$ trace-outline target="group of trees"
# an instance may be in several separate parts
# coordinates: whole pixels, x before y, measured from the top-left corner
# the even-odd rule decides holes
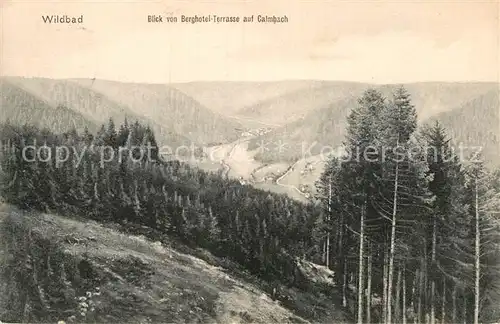
[[[378,321],[385,323],[413,321],[419,323],[449,322],[454,323],[491,322],[499,319],[500,290],[500,231],[498,212],[500,205],[499,174],[488,171],[475,157],[466,163],[456,154],[444,129],[438,123],[417,131],[417,116],[409,95],[404,88],[399,88],[388,102],[377,90],[367,90],[349,116],[344,156],[331,158],[317,185],[318,199],[323,207],[323,239],[326,264],[334,268],[338,285],[342,287],[343,303],[357,313],[357,323]],[[356,292],[356,298],[349,298],[349,291]]]
[[[296,256],[314,258],[319,254],[313,233],[319,210],[312,204],[302,204],[282,195],[273,194],[242,185],[236,180],[227,179],[215,173],[208,173],[177,161],[164,161],[159,156],[153,131],[137,122],[131,125],[126,122],[117,129],[111,119],[108,125],[102,127],[95,136],[86,131],[81,134],[75,131],[62,134],[56,134],[27,125],[20,127],[8,124],[1,127],[1,137],[8,148],[2,159],[2,195],[6,201],[24,208],[84,217],[100,221],[136,224],[149,227],[161,233],[177,237],[188,243],[207,248],[217,255],[229,257],[251,271],[267,279],[278,279],[286,283],[295,283],[301,276],[296,272],[295,261]],[[153,148],[145,155],[146,146]]]

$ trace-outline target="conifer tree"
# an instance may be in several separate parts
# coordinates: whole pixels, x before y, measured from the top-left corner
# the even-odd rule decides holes
[[[104,142],[105,145],[110,147],[117,148],[118,146],[117,138],[117,134],[115,124],[112,118],[110,118],[107,127]]]
[[[393,314],[394,280],[395,264],[397,257],[397,245],[400,240],[395,236],[407,226],[407,222],[414,222],[422,212],[420,207],[425,206],[426,193],[425,162],[421,154],[410,154],[410,152],[418,152],[419,144],[412,136],[417,127],[415,110],[408,93],[404,88],[400,87],[395,92],[391,101],[381,115],[382,126],[380,140],[381,150],[386,152],[382,163],[380,177],[378,183],[378,190],[381,194],[377,207],[379,214],[384,218],[390,220],[389,241],[389,253],[387,279],[387,299],[385,315],[387,323],[391,323]]]
[[[483,165],[482,158],[477,161],[473,161],[469,167],[468,172],[468,187],[471,193],[472,202],[471,211],[473,218],[471,229],[473,239],[474,253],[474,287],[474,294],[473,322],[476,324],[483,321],[480,317],[480,311],[490,300],[482,298],[484,295],[488,295],[487,289],[480,289],[483,287],[496,288],[487,284],[483,286],[482,283],[488,280],[493,281],[498,285],[498,280],[495,280],[500,274],[498,270],[498,264],[493,265],[494,272],[487,273],[491,276],[485,276],[485,271],[484,263],[493,256],[495,261],[498,261],[500,239],[498,231],[500,229],[498,216],[498,212],[500,205],[500,193],[494,189],[491,173],[486,170]]]
[[[429,183],[429,189],[435,197],[431,204],[431,216],[424,221],[429,225],[427,232],[432,234],[428,238],[432,243],[430,274],[431,287],[430,292],[430,320],[435,321],[437,300],[436,285],[439,280],[445,285],[447,281],[452,282],[455,287],[463,284],[458,278],[468,271],[462,267],[460,262],[456,262],[452,260],[461,260],[468,235],[467,224],[469,219],[465,188],[465,179],[458,157],[453,153],[450,141],[440,124],[436,123],[433,127],[424,131],[428,145],[427,159],[429,167],[428,174],[433,178]],[[445,302],[447,293],[444,289],[441,294],[442,306]],[[441,314],[442,319],[445,314]]]
[[[331,158],[317,185],[320,200],[324,207],[325,212],[333,224],[340,225],[340,230],[335,234],[336,244],[339,248],[337,264],[338,274],[342,281],[343,291],[347,283],[345,279],[349,277],[345,272],[347,264],[349,236],[356,235],[358,242],[358,251],[357,284],[358,288],[357,309],[357,320],[360,324],[363,320],[363,308],[364,274],[365,244],[367,239],[365,231],[365,223],[369,216],[371,209],[370,205],[373,198],[373,190],[378,159],[377,152],[373,149],[377,143],[377,139],[380,126],[380,114],[384,110],[385,100],[378,91],[371,89],[365,92],[349,116],[345,147],[346,146],[347,156],[343,157],[346,161],[339,164],[335,157]]]

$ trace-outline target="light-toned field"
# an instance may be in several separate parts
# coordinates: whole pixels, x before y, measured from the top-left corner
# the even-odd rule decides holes
[[[254,159],[256,152],[247,150],[248,141],[243,139],[232,143],[211,147],[206,150],[209,157],[206,161],[194,161],[193,163],[199,167],[207,171],[216,171],[221,170],[227,173],[228,176],[234,178],[242,178],[249,181],[255,187],[264,190],[288,195],[293,198],[302,201],[308,200],[315,192],[315,183],[319,178],[324,169],[324,157],[318,155],[302,159],[293,164],[284,162],[271,164],[264,164]],[[303,190],[304,186],[308,187],[311,195],[307,196]],[[265,178],[269,176],[274,178],[274,180]]]
[[[325,162],[323,158],[319,156],[314,156],[304,159],[299,160],[290,171],[287,175],[280,180],[280,183],[284,185],[290,185],[294,186],[298,188],[302,185],[307,185],[312,188],[321,175],[324,170]]]
[[[189,161],[188,162],[199,167],[204,170],[209,171],[223,170],[224,172],[228,172],[228,176],[234,178],[238,178],[242,177],[247,180],[250,178],[253,170],[261,166],[260,162],[254,160],[254,152],[250,152],[247,150],[248,144],[245,138],[231,143],[205,148],[206,155],[206,159]]]
[[[248,141],[242,141],[235,144],[227,157],[226,163],[230,166],[229,176],[234,177],[243,177],[243,179],[249,179],[254,169],[258,168],[262,164],[259,162],[254,160],[254,153],[247,150],[248,145]]]
[[[208,158],[203,161],[192,161],[193,164],[207,171],[215,172],[220,171],[232,178],[241,178],[247,181],[257,188],[277,193],[285,194],[295,199],[302,201],[306,201],[312,198],[315,193],[315,183],[323,172],[326,158],[320,155],[307,157],[292,163],[283,162],[270,164],[265,164],[254,159],[258,150],[248,151],[248,142],[252,137],[246,137],[232,143],[210,147],[204,150],[207,154]]]
[[[258,169],[254,172],[255,181],[258,182],[262,182],[266,176],[276,175],[279,176],[283,174],[288,168],[291,165],[288,163],[274,163],[276,164],[265,165]]]
[[[230,144],[226,144],[209,147],[205,149],[207,155],[207,159],[210,161],[216,162],[220,162],[221,160],[226,159],[228,155],[231,151],[234,145],[234,143],[228,143]]]

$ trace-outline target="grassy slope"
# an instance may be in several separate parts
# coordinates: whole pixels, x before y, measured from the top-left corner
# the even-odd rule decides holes
[[[299,120],[309,114],[334,103],[352,97],[357,97],[368,85],[359,83],[318,81],[312,82],[301,88],[282,95],[277,95],[271,98],[261,101],[256,104],[241,109],[238,113],[238,115],[277,124],[284,125]]]
[[[45,214],[28,215],[8,205],[0,205],[0,218],[2,233],[0,244],[0,257],[7,261],[1,270],[5,271],[8,263],[17,262],[10,277],[0,277],[0,321],[55,321],[74,314],[75,305],[73,299],[99,287],[101,295],[91,297],[96,305],[94,312],[89,312],[86,317],[76,314],[77,321],[86,322],[206,322],[229,323],[259,322],[263,323],[280,322],[306,322],[305,318],[321,322],[334,322],[345,321],[342,312],[335,308],[335,301],[321,293],[308,293],[289,288],[282,288],[282,294],[289,296],[284,303],[288,308],[273,300],[261,289],[265,284],[239,270],[228,262],[219,259],[204,251],[191,249],[183,245],[153,242],[141,236],[126,235],[117,230],[88,221],[82,222],[58,216]],[[59,305],[48,318],[36,318],[37,305],[41,295],[50,303],[61,290],[65,292]],[[328,288],[329,273],[321,267],[307,264],[302,267],[306,273],[314,273],[315,279],[325,283],[325,291],[332,291],[332,287]],[[25,273],[24,268],[29,268],[27,279],[20,285],[13,280],[18,273]],[[36,259],[33,267],[25,267],[30,262],[21,260],[27,255]],[[31,293],[27,303],[22,301],[22,293],[27,291]],[[27,244],[28,250],[17,255],[19,248]],[[230,265],[231,271],[220,268],[221,264]],[[8,300],[15,303],[6,307]],[[191,254],[202,256],[205,261]]]

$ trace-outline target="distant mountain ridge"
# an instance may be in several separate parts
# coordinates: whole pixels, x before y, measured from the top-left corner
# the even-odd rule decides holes
[[[121,105],[128,107],[136,114],[153,120],[174,133],[182,135],[199,144],[222,143],[236,140],[241,132],[238,130],[242,127],[238,122],[227,118],[205,107],[190,96],[168,85],[154,84],[122,83],[110,81],[81,79],[76,79],[72,81],[85,88],[102,94]]]
[[[193,99],[177,90],[166,86],[158,85],[129,84],[108,81],[75,79],[71,80],[58,80],[41,78],[2,77],[2,84],[17,88],[30,103],[35,99],[39,102],[34,106],[47,108],[65,107],[94,124],[107,123],[111,117],[119,124],[126,118],[132,121],[137,120],[144,124],[148,124],[156,131],[160,143],[174,147],[228,142],[235,140],[241,131],[241,125],[235,121],[219,115],[202,106]],[[15,110],[20,100],[6,97],[18,96],[12,91],[8,91],[3,100],[12,104],[10,110]]]
[[[357,101],[357,97],[348,97],[332,103],[323,108],[315,110],[304,117],[286,125],[275,129],[264,135],[250,141],[249,148],[251,150],[257,149],[258,152],[255,158],[267,163],[282,161],[290,162],[313,155],[322,153],[327,155],[333,150],[338,149],[344,140],[344,135],[346,124],[345,118]]]
[[[463,82],[459,83],[443,82],[423,82],[417,83],[402,84],[410,93],[413,103],[417,110],[419,120],[423,121],[442,112],[451,111],[458,108],[463,104],[472,100],[477,97],[485,94],[491,91],[498,91],[500,85],[498,83],[484,82]],[[390,97],[395,85],[383,85],[378,88],[385,96]]]
[[[337,82],[326,82],[312,82],[307,86],[262,101],[254,105],[248,106],[238,111],[238,115],[258,119],[266,120],[273,123],[284,124],[294,122],[304,117],[308,114],[342,100],[358,96],[365,89],[370,85],[359,83]]]
[[[108,123],[111,117],[117,124],[121,123],[126,119],[132,121],[136,120],[142,123],[150,125],[158,135],[158,140],[162,143],[175,147],[183,145],[188,145],[192,142],[181,134],[177,134],[167,129],[154,121],[137,114],[130,110],[127,106],[121,105],[111,100],[106,96],[98,92],[87,89],[67,80],[57,80],[42,78],[4,78],[3,82],[9,83],[21,89],[26,93],[41,100],[45,105],[53,108],[63,106],[67,108],[88,120],[97,125]]]
[[[256,105],[264,101],[281,96],[303,89],[321,85],[324,81],[306,80],[286,80],[282,81],[268,81],[262,82],[240,81],[199,81],[183,83],[176,83],[169,85],[192,97],[205,106],[224,115],[236,115],[241,110],[246,107]]]
[[[0,80],[0,94],[1,98],[0,123],[7,121],[16,124],[27,124],[34,125],[41,128],[49,128],[58,133],[66,132],[74,128],[79,131],[83,131],[86,127],[90,131],[95,132],[98,127],[94,121],[85,117],[81,114],[63,105],[52,106],[37,97],[13,84]]]
[[[339,81],[313,80],[290,80],[288,81],[251,82],[193,82],[170,85],[194,98],[212,110],[216,111],[222,115],[236,117],[241,121],[249,120],[264,123],[270,126],[277,127],[294,122],[317,110],[325,108],[335,102],[343,100],[347,97],[357,97],[365,90],[369,88],[376,88],[389,98],[392,90],[400,84],[389,84],[385,85]],[[499,83],[477,82],[420,82],[402,84],[407,88],[418,111],[420,121],[424,120],[438,113],[451,110],[470,100],[491,90],[498,89]]]
[[[365,90],[371,87],[378,89],[388,98],[396,85],[374,85],[351,82],[308,80],[265,82],[194,82],[179,84],[147,84],[88,79],[70,79],[60,80],[41,78],[1,77],[2,109],[0,121],[9,119],[19,123],[32,123],[36,125],[52,127],[53,131],[63,131],[73,127],[94,129],[112,117],[119,124],[126,118],[150,125],[156,133],[159,144],[167,144],[174,147],[184,145],[208,146],[236,141],[247,129],[268,128],[272,131],[251,140],[248,146],[249,150],[254,150],[265,144],[263,149],[255,158],[266,162],[293,161],[304,154],[319,154],[323,146],[326,150],[336,148],[342,144],[345,130],[345,118],[356,104],[356,98]],[[436,119],[441,120],[451,136],[462,142],[481,142],[488,158],[496,158],[498,143],[498,83],[460,83],[430,82],[404,84],[411,96],[422,124]]]
[[[462,104],[454,110],[441,113],[431,118],[428,122],[439,121],[446,128],[449,135],[455,145],[461,145],[466,148],[464,154],[474,153],[479,147],[485,161],[492,161],[497,165],[500,161],[500,118],[499,114],[500,104],[500,90],[492,90]]]
[[[498,116],[499,103],[498,96],[498,85],[493,83],[454,84],[424,83],[404,85],[412,96],[412,101],[416,108],[421,124],[425,124],[429,120],[440,120],[449,131],[450,135],[458,140],[471,146],[483,145],[486,158],[499,160],[497,152],[499,131],[498,126],[500,122]],[[339,147],[344,139],[346,118],[352,108],[357,105],[357,96],[350,94],[341,99],[332,102],[322,107],[310,108],[309,112],[302,117],[275,129],[268,133],[252,140],[249,146],[250,150],[260,149],[255,158],[266,163],[282,161],[294,161],[304,155],[324,153]],[[383,94],[389,98],[394,85],[377,86]]]

